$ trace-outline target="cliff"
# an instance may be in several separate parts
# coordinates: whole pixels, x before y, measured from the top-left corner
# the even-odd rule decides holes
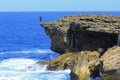
[[[80,51],[86,51],[84,50],[91,51],[98,51],[102,53],[106,51],[108,48],[118,44],[118,34],[120,30],[120,17],[116,16],[104,15],[95,14],[93,15],[83,15],[65,16],[64,18],[60,18],[59,20],[52,22],[48,22],[40,23],[43,28],[44,28],[46,32],[49,36],[51,40],[51,49],[56,52],[61,53],[61,54],[65,52],[71,51],[75,52]]]
[[[69,16],[65,16],[65,17],[53,22],[49,22],[41,23],[41,25],[45,30],[47,34],[50,37],[52,46],[51,49],[56,52],[63,54],[59,56],[51,61],[47,61],[39,62],[39,64],[46,64],[48,65],[47,69],[50,70],[59,70],[70,69],[71,71],[70,76],[71,74],[71,80],[90,80],[90,76],[94,78],[98,76],[100,76],[102,80],[120,80],[120,35],[120,17],[116,16],[104,15],[94,14],[96,15],[81,15]]]

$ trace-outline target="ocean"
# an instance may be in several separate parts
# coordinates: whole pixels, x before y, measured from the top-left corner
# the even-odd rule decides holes
[[[60,55],[50,50],[51,43],[49,38],[46,34],[44,30],[40,25],[40,22],[39,17],[42,16],[43,22],[54,21],[62,17],[71,15],[86,14],[103,14],[120,16],[120,13],[118,12],[0,12],[0,80],[70,80],[70,70],[58,71],[48,71],[46,70],[46,66],[39,66],[35,64],[36,62],[41,61],[47,60],[51,60]],[[97,78],[93,80],[100,80],[100,78]]]

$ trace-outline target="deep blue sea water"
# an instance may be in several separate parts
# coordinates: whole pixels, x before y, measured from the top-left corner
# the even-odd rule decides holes
[[[46,66],[39,66],[35,64],[36,62],[42,60],[40,61],[47,60],[51,60],[59,55],[58,53],[53,52],[50,50],[50,46],[51,46],[49,37],[46,34],[44,30],[39,24],[39,17],[42,16],[43,20],[43,22],[53,21],[58,19],[67,15],[84,14],[107,14],[120,16],[120,12],[0,12],[0,80],[70,80],[70,74],[69,76],[70,71],[69,70],[59,71],[46,71]],[[98,77],[96,80],[100,80]]]

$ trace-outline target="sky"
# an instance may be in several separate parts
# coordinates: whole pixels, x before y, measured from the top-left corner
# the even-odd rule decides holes
[[[0,11],[120,11],[120,0],[0,0]]]

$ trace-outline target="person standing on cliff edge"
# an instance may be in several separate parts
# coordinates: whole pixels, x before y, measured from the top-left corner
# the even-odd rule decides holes
[[[42,16],[40,16],[40,22],[42,22]]]

